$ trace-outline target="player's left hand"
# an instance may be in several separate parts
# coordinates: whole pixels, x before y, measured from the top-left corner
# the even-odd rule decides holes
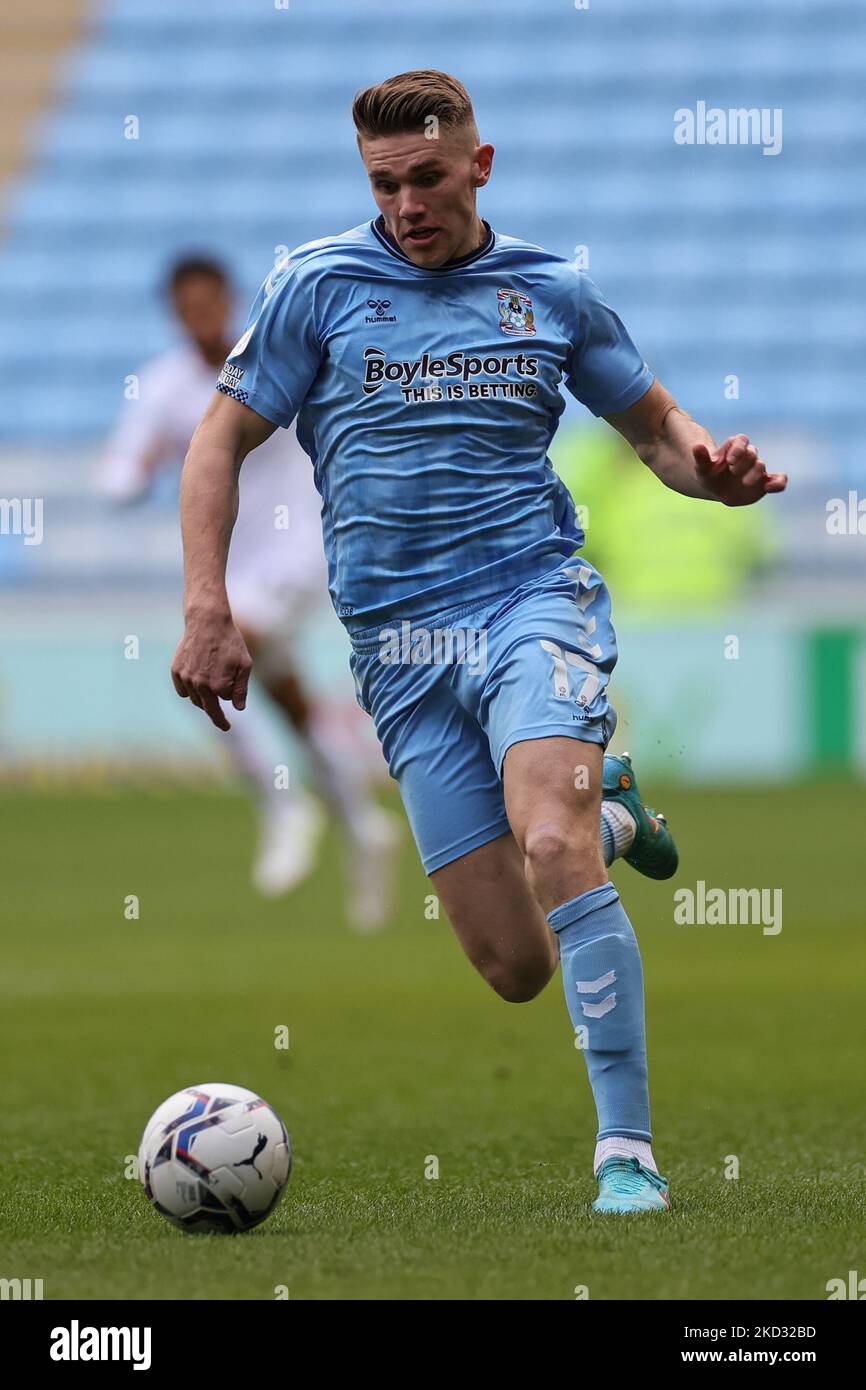
[[[725,440],[716,450],[712,451],[704,443],[693,445],[693,454],[697,476],[710,493],[727,506],[748,505],[759,500],[767,494],[782,492],[787,487],[788,476],[783,473],[768,473],[755,447],[744,434],[738,434]]]

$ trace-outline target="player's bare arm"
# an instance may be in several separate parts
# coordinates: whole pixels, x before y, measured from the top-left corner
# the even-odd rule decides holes
[[[172,679],[177,693],[205,711],[213,723],[223,731],[231,727],[218,701],[229,700],[236,709],[244,709],[252,661],[242,637],[233,623],[225,582],[229,545],[238,505],[238,478],[244,457],[272,434],[275,426],[251,409],[225,395],[216,394],[193,437],[184,465],[181,487],[181,516],[184,557],[184,606],[185,630],[172,663]]]
[[[687,496],[718,501],[729,506],[747,505],[758,501],[767,494],[782,492],[787,484],[787,474],[768,472],[755,447],[744,433],[730,437],[717,447],[708,431],[685,412],[667,390],[657,380],[642,397],[625,411],[604,417],[629,442],[641,460],[669,487]]]

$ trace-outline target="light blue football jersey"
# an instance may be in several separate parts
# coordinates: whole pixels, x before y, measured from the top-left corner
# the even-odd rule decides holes
[[[654,379],[621,322],[590,279],[569,262],[534,245],[490,230],[480,250],[438,269],[417,268],[387,237],[380,219],[297,248],[267,277],[252,307],[246,330],[225,364],[217,388],[284,428],[297,418],[298,438],[312,461],[319,494],[332,602],[349,630],[360,630],[386,619],[440,614],[512,589],[556,566],[583,542],[571,497],[546,455],[564,405],[561,382],[597,416],[624,410],[644,394]]]

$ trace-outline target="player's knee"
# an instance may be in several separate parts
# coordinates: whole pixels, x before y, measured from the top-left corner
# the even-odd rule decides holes
[[[597,823],[590,824],[586,817],[578,817],[567,823],[560,821],[541,823],[526,833],[524,844],[524,864],[527,881],[538,902],[548,910],[551,904],[555,905],[596,884],[601,863]]]
[[[563,866],[572,864],[580,850],[581,834],[580,826],[566,825],[561,822],[546,822],[530,829],[525,837],[524,854],[529,881],[544,882],[552,876],[558,876]]]

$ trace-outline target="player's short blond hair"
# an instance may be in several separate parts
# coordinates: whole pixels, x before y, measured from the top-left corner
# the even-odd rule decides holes
[[[464,85],[456,78],[444,72],[433,70],[416,70],[396,75],[358,93],[354,100],[352,113],[359,140],[428,129],[430,118],[435,118],[438,127],[446,131],[468,128],[477,141],[478,133],[471,99]]]

